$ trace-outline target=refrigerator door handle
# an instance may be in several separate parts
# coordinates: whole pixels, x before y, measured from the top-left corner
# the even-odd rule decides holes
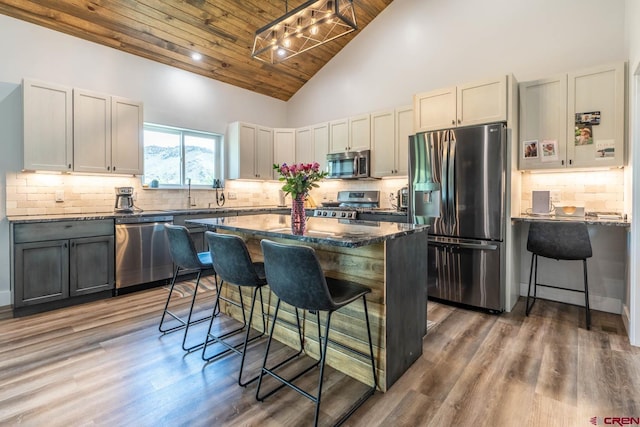
[[[449,150],[447,170],[447,182],[448,208],[449,214],[448,223],[451,228],[450,231],[452,235],[454,232],[457,227],[457,209],[455,197],[456,197],[455,167],[456,145],[456,140],[454,131],[452,129],[449,133]]]
[[[445,242],[429,239],[429,245],[437,247],[450,248],[459,248],[477,250],[489,250],[493,251],[498,249],[498,245],[490,243],[482,242],[484,243],[474,243],[466,241],[457,241]]]
[[[447,234],[450,234],[449,225],[449,212],[448,193],[449,189],[448,182],[449,148],[448,137],[448,131],[445,131],[441,139],[442,157],[440,168],[441,174],[441,198],[442,210],[441,217]]]

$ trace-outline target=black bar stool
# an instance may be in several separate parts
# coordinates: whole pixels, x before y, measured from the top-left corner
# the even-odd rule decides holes
[[[331,317],[335,311],[361,298],[363,302],[370,354],[367,355],[346,346],[341,347],[361,356],[369,358],[372,370],[373,384],[340,418],[336,425],[343,422],[376,391],[377,382],[370,326],[365,295],[370,293],[370,289],[358,283],[326,277],[313,249],[307,246],[287,245],[263,239],[261,243],[264,257],[266,277],[272,291],[278,297],[274,314],[274,321],[271,326],[269,338],[256,393],[257,400],[261,401],[286,385],[316,403],[314,425],[317,425],[321,400],[323,378]],[[282,300],[298,309],[308,310],[316,315],[321,360],[289,379],[283,378],[274,371],[276,367],[268,368],[266,366],[275,324]],[[317,395],[312,395],[294,384],[294,380],[320,365]],[[260,389],[264,373],[283,383],[275,389],[260,397]],[[320,318],[320,311],[327,312],[324,337],[321,333]]]
[[[242,376],[248,343],[261,337],[266,333],[265,315],[263,301],[262,289],[267,283],[265,278],[264,263],[260,262],[253,262],[244,241],[238,236],[206,231],[205,238],[209,246],[214,268],[221,280],[218,293],[214,307],[214,312],[218,311],[220,299],[241,308],[243,320],[242,326],[217,336],[210,334],[215,317],[212,316],[202,354],[202,359],[208,362],[231,351],[242,355],[238,379],[238,385],[244,386],[258,379],[258,375],[246,381],[242,381]],[[263,331],[250,338],[251,325],[256,301],[258,294],[260,298],[260,302]],[[222,284],[238,286],[240,303],[221,296]],[[253,293],[249,317],[246,319],[241,287],[253,287]],[[245,330],[244,341],[237,345],[229,345],[224,339],[243,331]],[[217,343],[224,345],[225,349],[212,355],[206,355],[207,346]],[[302,353],[303,345],[300,324],[298,317],[298,328],[300,339],[300,348],[298,353],[285,360],[282,365]]]
[[[186,351],[191,351],[204,345],[204,342],[189,347],[185,346],[190,325],[196,324],[210,319],[211,316],[206,316],[195,320],[191,320],[196,299],[201,276],[203,271],[213,269],[210,252],[197,252],[189,233],[186,227],[177,225],[165,224],[165,229],[169,242],[170,254],[173,262],[176,266],[172,280],[170,289],[160,323],[159,327],[159,331],[163,333],[168,333],[185,328],[182,347]],[[196,282],[188,315],[186,320],[169,310],[169,305],[178,274],[183,270],[190,270],[197,271],[197,275]],[[166,315],[169,315],[179,322],[179,325],[168,328],[163,327]],[[217,294],[219,292],[219,288],[216,274],[214,269],[214,277]]]
[[[526,302],[526,315],[528,316],[536,300],[538,286],[571,291],[585,294],[586,327],[590,330],[590,315],[587,270],[587,258],[592,257],[592,249],[586,224],[579,222],[537,222],[531,222],[528,235],[527,248],[532,254],[528,292]],[[538,283],[537,275],[538,267],[538,256],[559,260],[579,260],[583,261],[584,283],[584,289],[580,290]],[[533,302],[529,305],[532,282],[534,286]]]

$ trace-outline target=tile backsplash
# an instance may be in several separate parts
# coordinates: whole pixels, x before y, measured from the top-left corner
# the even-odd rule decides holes
[[[600,211],[623,213],[624,207],[624,171],[620,169],[612,169],[610,170],[598,170],[581,172],[533,173],[523,173],[521,183],[522,187],[521,206],[523,212],[532,207],[532,191],[543,190],[557,191],[559,195],[559,201],[553,204],[561,206],[571,205],[585,208],[585,212]]]
[[[136,206],[144,210],[183,209],[188,205],[188,189],[143,189],[139,177],[105,176],[18,172],[6,174],[6,216],[61,214],[76,214],[113,212],[115,198],[114,187],[133,186]],[[624,208],[624,174],[621,168],[603,171],[543,173],[522,173],[521,206],[523,212],[531,208],[531,192],[535,190],[550,190],[559,192],[560,201],[556,205],[572,205],[584,207],[586,211],[609,211],[622,213]],[[316,205],[328,201],[334,201],[341,190],[380,190],[380,208],[393,208],[396,191],[408,183],[405,177],[379,180],[325,180],[310,194]],[[226,180],[224,192],[227,207],[276,206],[279,202],[279,193],[282,183],[275,181],[242,181]],[[215,189],[191,189],[191,202],[198,208],[216,207]],[[62,195],[63,202],[56,202],[56,195]],[[286,204],[290,206],[290,197],[286,197]]]
[[[188,207],[188,192],[186,188],[174,189],[153,189],[143,188],[139,178],[123,176],[103,176],[42,173],[13,172],[6,174],[6,216],[65,214],[105,213],[113,212],[115,200],[114,187],[127,186],[134,187],[135,206],[144,210],[182,209]],[[279,202],[279,193],[282,183],[275,181],[242,181],[226,180],[225,185],[225,207],[276,206]],[[326,180],[320,183],[320,187],[311,191],[312,200],[318,205],[324,201],[335,200],[338,190],[381,190],[381,208],[392,208],[390,196],[407,183],[406,178],[399,178],[379,180],[334,181]],[[191,189],[191,202],[197,208],[217,207],[214,189],[195,189]],[[56,196],[62,196],[63,201],[56,202]],[[286,204],[290,206],[290,197],[286,197]]]

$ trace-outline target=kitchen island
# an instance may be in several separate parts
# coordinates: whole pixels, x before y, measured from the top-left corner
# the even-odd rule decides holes
[[[426,333],[427,237],[428,226],[414,224],[319,218],[308,218],[304,234],[300,235],[292,233],[289,215],[262,214],[249,216],[196,219],[186,222],[205,226],[217,232],[240,235],[246,243],[254,262],[263,260],[259,242],[265,238],[283,243],[305,245],[313,247],[327,276],[355,281],[371,288],[372,292],[367,295],[379,388],[385,392],[411,365],[422,353],[422,339]],[[351,346],[366,354],[368,346],[362,306],[354,304],[334,313],[327,356],[329,365],[367,384],[371,383],[370,367],[367,360],[343,349],[340,344]],[[315,316],[300,312],[305,339],[305,352],[313,357],[319,358]],[[275,338],[293,347],[297,344],[297,333],[294,326],[279,323],[275,329]],[[240,320],[243,314],[235,306],[228,304],[222,308],[225,313]],[[265,294],[265,309],[272,313],[275,306],[275,296]],[[237,288],[225,287],[223,293],[238,301]],[[285,306],[287,320],[295,321],[293,308]],[[253,327],[261,331],[262,323],[254,320]]]

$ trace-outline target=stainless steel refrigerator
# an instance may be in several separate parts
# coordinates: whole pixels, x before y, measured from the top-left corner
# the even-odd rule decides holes
[[[410,137],[409,214],[414,223],[430,224],[428,259],[428,297],[496,311],[504,310],[504,256],[503,243],[505,231],[506,153],[506,126],[503,122],[492,124],[420,133]]]

